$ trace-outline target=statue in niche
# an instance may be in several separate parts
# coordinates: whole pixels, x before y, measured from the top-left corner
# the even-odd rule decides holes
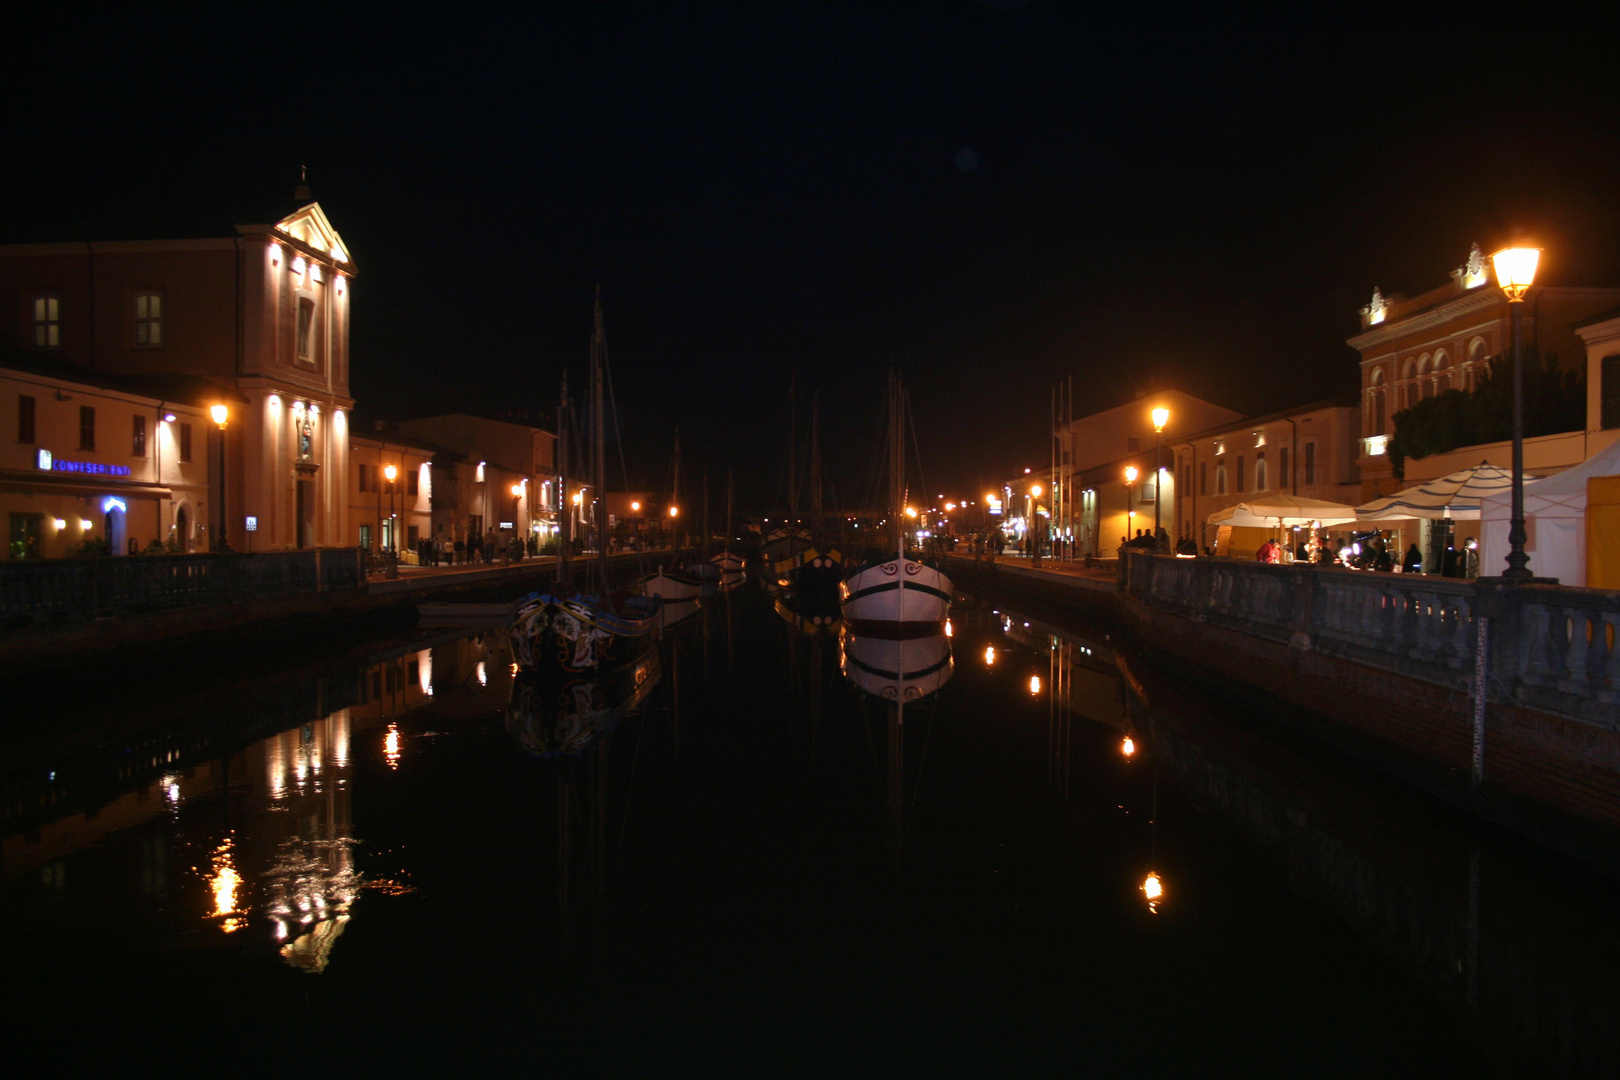
[[[299,460],[304,461],[310,461],[313,455],[312,450],[312,425],[307,418],[299,430]]]

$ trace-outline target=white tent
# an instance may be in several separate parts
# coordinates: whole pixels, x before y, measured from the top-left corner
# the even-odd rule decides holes
[[[1527,532],[1526,550],[1530,557],[1529,570],[1538,577],[1556,577],[1562,585],[1586,586],[1586,539],[1587,479],[1620,475],[1620,442],[1616,442],[1580,465],[1525,487],[1524,504]],[[1482,500],[1480,575],[1500,576],[1506,568],[1511,510],[1511,491],[1505,491]]]
[[[1511,472],[1483,461],[1479,466],[1470,467],[1375,500],[1357,507],[1355,512],[1360,520],[1381,520],[1397,518],[1476,520],[1480,519],[1480,500],[1511,488]],[[1525,477],[1527,483],[1540,477]]]
[[[1279,493],[1242,502],[1211,514],[1206,520],[1207,524],[1267,528],[1285,526],[1317,524],[1323,526],[1346,524],[1356,520],[1356,511],[1348,505],[1288,495]]]

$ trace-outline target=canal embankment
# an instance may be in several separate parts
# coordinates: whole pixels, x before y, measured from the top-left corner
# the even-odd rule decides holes
[[[136,668],[146,664],[204,663],[262,649],[282,651],[293,644],[318,647],[383,633],[414,621],[417,604],[433,601],[481,601],[513,598],[553,584],[558,564],[554,557],[529,558],[510,563],[400,568],[397,579],[367,572],[359,549],[318,549],[305,551],[207,554],[0,563],[0,683],[63,668],[85,673],[109,667]],[[618,584],[672,558],[669,552],[620,553],[609,558],[609,577]]]
[[[1141,652],[1187,679],[1467,810],[1620,876],[1620,658],[1615,647],[1620,593],[1549,586],[1507,587],[1494,583],[1129,553],[1111,582],[1106,571],[952,560],[953,574],[1016,595],[1104,617]]]

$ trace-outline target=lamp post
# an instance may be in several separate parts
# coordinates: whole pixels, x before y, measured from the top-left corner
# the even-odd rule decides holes
[[[389,579],[398,579],[397,559],[397,521],[395,515],[395,483],[398,473],[397,466],[390,464],[385,466],[383,471],[389,487],[389,538],[385,576]]]
[[[210,416],[219,429],[219,530],[213,546],[217,550],[229,550],[226,507],[226,462],[225,431],[229,416],[227,407],[222,404],[213,404],[210,409]]]
[[[1131,489],[1138,477],[1138,470],[1133,464],[1124,469],[1124,481],[1127,499],[1127,531],[1126,538],[1127,544],[1133,539],[1134,515],[1134,509],[1132,502]]]
[[[1533,282],[1541,249],[1527,246],[1514,246],[1497,251],[1492,257],[1499,285],[1503,289],[1510,306],[1513,354],[1512,475],[1511,517],[1509,535],[1510,551],[1506,559],[1509,568],[1502,574],[1504,582],[1523,583],[1534,579],[1527,565],[1529,558],[1524,546],[1527,539],[1523,503],[1523,434],[1521,317],[1524,295]]]
[[[1155,427],[1156,440],[1155,457],[1155,508],[1154,531],[1154,550],[1158,550],[1158,537],[1161,526],[1161,515],[1160,506],[1162,467],[1161,455],[1162,447],[1162,433],[1169,417],[1169,410],[1161,406],[1151,410],[1151,417]]]

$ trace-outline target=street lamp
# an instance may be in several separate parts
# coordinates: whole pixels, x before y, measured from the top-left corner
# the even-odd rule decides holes
[[[217,550],[229,550],[226,509],[226,462],[225,431],[229,417],[228,408],[223,404],[215,404],[210,407],[210,416],[219,428],[219,473],[220,477],[219,496],[219,530],[213,546]]]
[[[391,463],[384,467],[383,472],[389,486],[390,505],[389,524],[389,541],[385,576],[389,579],[398,578],[397,557],[397,535],[398,525],[395,513],[395,483],[398,473],[397,467]]]
[[[1162,440],[1162,432],[1169,418],[1169,410],[1163,406],[1154,408],[1150,413],[1155,429],[1156,438],[1155,461],[1155,496],[1154,549],[1158,550],[1158,537],[1161,526],[1161,515],[1160,506],[1162,466],[1161,456]]]
[[[1128,543],[1133,538],[1134,516],[1134,508],[1132,504],[1131,489],[1138,477],[1138,469],[1133,465],[1128,465],[1124,471],[1124,481],[1127,498],[1127,511],[1128,521],[1126,539]]]
[[[1521,317],[1524,295],[1533,282],[1541,249],[1527,246],[1514,246],[1497,251],[1492,257],[1499,285],[1509,301],[1513,350],[1512,479],[1511,517],[1509,535],[1510,552],[1507,556],[1508,569],[1503,573],[1503,581],[1520,583],[1534,580],[1528,565],[1529,558],[1524,546],[1527,539],[1523,505],[1523,418]]]

